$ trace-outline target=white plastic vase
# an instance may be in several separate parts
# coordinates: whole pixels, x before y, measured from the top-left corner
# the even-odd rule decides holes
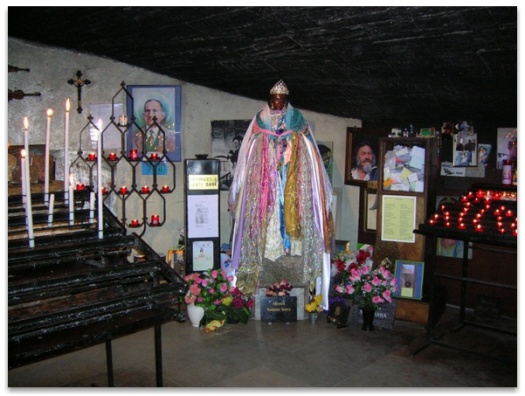
[[[193,303],[192,304],[188,304],[187,309],[187,313],[190,320],[190,321],[194,327],[199,327],[200,322],[203,317],[205,312],[203,307],[197,306]]]

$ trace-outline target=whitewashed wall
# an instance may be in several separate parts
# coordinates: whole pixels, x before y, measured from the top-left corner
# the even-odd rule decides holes
[[[39,45],[21,40],[8,38],[8,64],[22,68],[29,68],[30,72],[8,73],[8,88],[14,90],[20,89],[26,93],[41,92],[41,97],[27,97],[22,100],[12,100],[8,102],[7,128],[8,132],[6,145],[23,145],[22,117],[28,117],[30,124],[29,144],[45,144],[46,112],[49,107],[55,111],[51,126],[51,150],[63,150],[65,114],[65,101],[69,96],[73,102],[70,114],[70,148],[77,148],[79,132],[86,125],[90,104],[111,103],[112,98],[119,89],[121,82],[131,85],[182,85],[182,158],[194,158],[196,154],[206,153],[211,154],[211,120],[251,119],[265,103],[192,84],[104,58]],[[301,109],[313,129],[317,140],[333,142],[334,154],[333,187],[340,192],[340,209],[337,214],[337,239],[349,241],[354,248],[357,241],[358,199],[358,187],[343,185],[346,133],[347,127],[361,127],[361,120],[330,116]],[[177,243],[179,229],[184,226],[184,181],[183,162],[176,163],[177,191],[167,196],[168,211],[165,226],[158,228],[148,228],[143,238],[158,252],[164,254]],[[89,79],[92,83],[82,88],[83,114],[76,113],[77,89],[66,82],[74,77],[79,69],[82,73],[82,79]],[[230,221],[227,209],[227,192],[221,192],[221,243],[227,243],[230,235]]]

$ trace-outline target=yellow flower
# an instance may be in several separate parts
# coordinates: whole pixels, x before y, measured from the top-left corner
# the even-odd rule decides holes
[[[229,297],[225,297],[222,301],[222,304],[226,306],[228,306],[232,303],[233,299],[231,296],[227,296]]]

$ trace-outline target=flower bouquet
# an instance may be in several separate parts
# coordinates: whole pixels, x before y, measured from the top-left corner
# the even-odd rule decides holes
[[[290,296],[290,292],[293,288],[293,286],[285,280],[281,280],[281,282],[277,282],[272,285],[269,285],[266,290],[265,294],[267,297],[282,296]]]
[[[337,273],[335,277],[335,292],[341,295],[346,295],[350,297],[358,307],[364,310],[375,310],[380,308],[384,304],[392,302],[392,296],[397,287],[397,281],[393,275],[383,266],[373,269],[371,255],[370,251],[361,248],[356,254],[344,252],[333,261],[337,269]]]
[[[305,308],[306,312],[311,313],[318,313],[323,312],[323,308],[320,305],[322,301],[322,295],[317,295],[311,299],[310,303],[305,306]]]
[[[205,314],[201,322],[201,327],[205,326],[207,331],[213,331],[224,324],[224,322],[233,323],[241,322],[246,324],[250,316],[253,300],[248,298],[236,287],[231,285],[233,277],[228,275],[222,270],[210,269],[202,273],[193,273],[185,276],[184,278],[190,288],[185,296],[185,303],[192,304],[204,308]]]

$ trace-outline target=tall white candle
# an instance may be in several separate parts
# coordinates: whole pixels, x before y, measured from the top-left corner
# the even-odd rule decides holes
[[[101,121],[99,124],[98,138],[97,145],[97,194],[98,228],[98,235],[99,239],[103,239],[103,207],[102,184],[102,156],[101,154],[102,138]]]
[[[55,194],[50,194],[49,204],[48,209],[48,227],[51,227],[53,223],[53,216],[54,208]]]
[[[26,161],[30,160],[29,159],[29,144],[28,140],[29,130],[29,122],[27,117],[24,117],[23,121],[24,133],[24,146]],[[25,171],[23,167],[21,167],[22,190],[23,198],[23,203],[26,204],[27,196],[27,192],[25,189],[25,185],[23,182],[23,178],[25,177],[24,173]]]
[[[74,175],[70,175],[69,194],[68,193],[69,207],[69,221],[70,225],[74,225],[74,191],[75,179]]]
[[[89,215],[90,223],[92,223],[94,218],[95,204],[95,194],[92,190],[92,192],[90,192],[89,209]]]
[[[45,148],[45,159],[44,182],[44,201],[47,206],[49,199],[49,177],[50,163],[49,165],[50,157],[50,130],[51,120],[53,113],[53,109],[47,109],[47,125],[46,129]]]
[[[26,159],[24,162],[23,177],[22,182],[25,183],[26,197],[26,218],[28,237],[29,243],[29,247],[32,248],[34,247],[34,242],[33,223],[32,212],[31,189],[30,184],[29,165],[29,161]],[[22,156],[26,157],[27,153],[23,150]]]
[[[25,170],[26,152],[24,148],[23,150],[22,148],[20,157],[21,159],[20,171],[21,183],[21,187],[22,199],[24,210],[26,206],[26,188],[24,180],[25,176],[24,174]]]
[[[68,151],[69,143],[69,119],[70,101],[69,97],[66,101],[65,125],[64,138],[64,188],[63,188],[65,196],[68,190],[69,174],[69,155]],[[66,195],[65,197],[65,203],[69,202]]]

